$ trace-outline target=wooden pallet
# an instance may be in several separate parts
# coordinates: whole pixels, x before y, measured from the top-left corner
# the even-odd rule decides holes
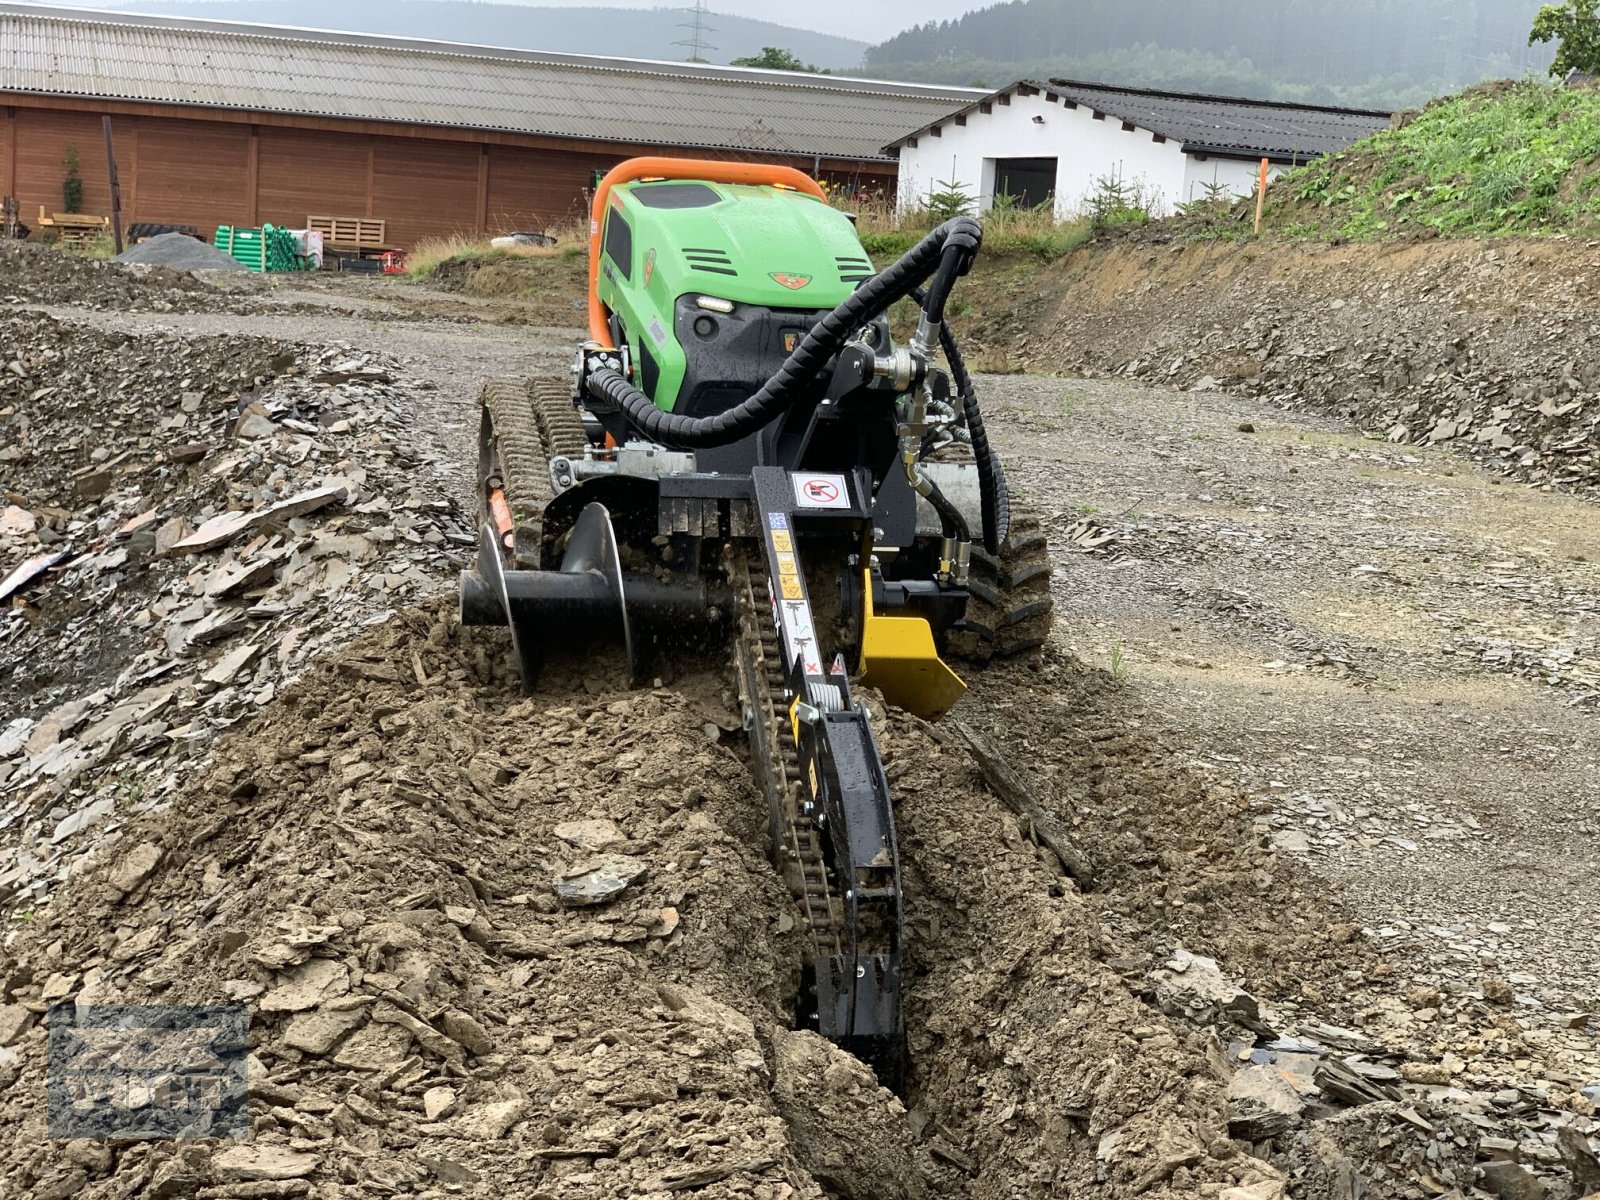
[[[307,228],[322,234],[324,247],[332,249],[379,252],[394,248],[386,243],[386,220],[370,218],[353,218],[311,215],[307,219]]]
[[[42,204],[39,213],[39,228],[55,230],[59,244],[69,248],[87,248],[93,245],[98,238],[110,232],[110,217],[71,213],[48,213]]]

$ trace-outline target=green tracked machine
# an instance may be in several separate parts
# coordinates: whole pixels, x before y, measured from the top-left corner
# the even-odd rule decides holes
[[[979,252],[981,227],[969,217],[946,221],[892,266],[875,273],[848,216],[828,206],[817,183],[789,167],[641,158],[616,167],[597,188],[591,221],[589,327],[569,379],[489,383],[482,396],[478,562],[460,578],[463,623],[508,626],[524,684],[532,690],[547,659],[604,643],[622,648],[634,678],[646,678],[658,654],[729,644],[755,775],[768,802],[770,853],[801,908],[812,946],[799,974],[794,1019],[862,1057],[893,1087],[906,1064],[901,982],[902,899],[891,793],[858,683],[877,688],[887,701],[931,720],[955,705],[966,687],[941,655],[979,662],[1041,646],[1051,625],[1048,558],[1038,524],[1013,509],[956,341],[942,319],[951,290]],[[891,341],[887,311],[908,297],[921,308],[915,333],[904,346]]]

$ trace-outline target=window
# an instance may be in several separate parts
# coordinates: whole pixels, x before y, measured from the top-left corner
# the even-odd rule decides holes
[[[994,159],[994,196],[1009,195],[1018,208],[1033,208],[1053,200],[1057,171],[1057,158]]]
[[[608,213],[603,243],[604,252],[618,270],[625,281],[631,279],[632,249],[633,251],[631,228],[620,212],[614,209]]]

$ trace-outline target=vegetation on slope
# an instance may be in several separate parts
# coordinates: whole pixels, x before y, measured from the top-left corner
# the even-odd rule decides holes
[[[1529,81],[1488,85],[1436,102],[1402,127],[1388,130],[1289,175],[1275,186],[1271,207],[1274,227],[1311,236],[1384,237],[1424,231],[1462,235],[1600,232],[1600,88],[1562,86]]]

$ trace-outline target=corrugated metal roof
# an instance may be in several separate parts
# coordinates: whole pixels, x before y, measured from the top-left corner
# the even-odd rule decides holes
[[[219,107],[253,111],[391,121],[637,143],[867,159],[882,158],[884,143],[981,93],[975,90],[743,69],[544,53],[397,38],[0,3],[0,91]]]
[[[1267,158],[1282,162],[1302,161],[1341,149],[1390,125],[1391,114],[1385,112],[1120,87],[1055,78],[1049,82],[1019,81],[958,110],[965,115],[1002,96],[1027,88],[1051,94],[1180,143],[1184,152],[1228,157]],[[955,112],[889,144],[888,151],[955,118]]]

